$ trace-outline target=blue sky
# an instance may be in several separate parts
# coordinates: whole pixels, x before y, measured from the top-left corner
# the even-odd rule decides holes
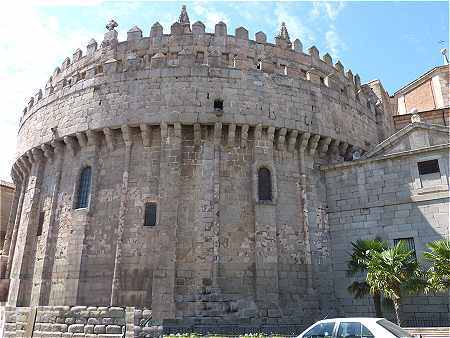
[[[148,36],[152,24],[158,20],[163,26],[165,32],[170,32],[170,26],[178,17],[182,3],[186,4],[191,24],[198,20],[204,22],[207,31],[213,31],[215,23],[222,21],[227,23],[229,34],[234,34],[235,27],[242,26],[248,28],[251,39],[260,30],[266,33],[269,41],[273,41],[282,21],[286,22],[292,41],[297,37],[301,40],[305,50],[314,44],[322,55],[328,51],[336,62],[339,58],[345,67],[360,75],[362,83],[379,78],[390,94],[429,69],[442,63],[439,40],[445,40],[444,45],[448,47],[449,31],[449,15],[448,2],[358,2],[326,1],[258,2],[189,1],[177,2],[114,2],[67,0],[46,0],[29,3],[10,3],[7,10],[0,12],[0,51],[2,58],[0,65],[1,87],[3,107],[0,117],[0,139],[1,147],[0,179],[9,179],[10,167],[15,155],[15,139],[19,116],[27,100],[38,88],[42,88],[55,67],[61,64],[66,56],[71,57],[74,50],[79,47],[84,51],[88,40],[93,37],[100,41],[105,30],[104,26],[111,17],[119,23],[119,39],[125,39],[127,30],[136,24],[142,29],[144,36]]]

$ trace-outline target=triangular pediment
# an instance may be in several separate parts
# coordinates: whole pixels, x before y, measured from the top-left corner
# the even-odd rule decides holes
[[[392,135],[388,138],[367,152],[361,159],[377,158],[400,153],[422,149],[426,149],[435,146],[450,144],[450,128],[445,126],[429,124],[421,122],[415,122],[406,126]]]

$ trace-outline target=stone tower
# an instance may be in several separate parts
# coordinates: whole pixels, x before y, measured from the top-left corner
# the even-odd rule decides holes
[[[304,54],[299,39],[292,44],[284,23],[274,45],[267,42],[265,33],[258,32],[253,42],[244,27],[237,27],[234,35],[228,35],[226,23],[217,23],[214,33],[205,32],[204,24],[196,21],[192,26],[185,7],[167,35],[159,23],[152,25],[149,36],[143,37],[141,29],[135,26],[127,32],[127,41],[117,41],[117,23],[111,20],[99,49],[96,40],[90,40],[85,56],[79,48],[54,71],[43,90],[31,97],[20,120],[16,160],[11,172],[17,188],[11,220],[7,275],[10,279],[8,303],[13,306],[46,305],[110,305],[148,307],[152,309],[154,318],[250,319],[263,322],[280,321],[302,323],[332,311],[333,285],[325,188],[320,166],[352,159],[354,152],[362,153],[379,141],[380,130],[389,129],[375,115],[385,113],[370,103],[370,87],[362,91],[359,77],[325,54],[322,58],[314,45]]]

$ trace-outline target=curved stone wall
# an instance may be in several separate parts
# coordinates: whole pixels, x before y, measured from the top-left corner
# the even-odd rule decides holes
[[[378,135],[386,130],[384,113],[373,101],[374,94],[338,62],[334,66],[328,53],[321,60],[315,46],[305,55],[298,40],[293,49],[285,26],[274,44],[267,43],[264,33],[256,33],[256,41],[249,40],[247,31],[240,26],[232,37],[227,35],[225,23],[216,24],[215,34],[205,33],[203,24],[180,21],[171,26],[171,35],[164,35],[161,26],[155,23],[148,38],[135,26],[129,31],[127,42],[118,42],[114,22],[110,23],[100,50],[94,40],[89,43],[86,57],[77,49],[72,60],[66,59],[49,80],[44,92],[40,91],[31,99],[20,122],[16,162],[11,170],[17,189],[10,221],[8,276],[11,280],[8,303],[19,306],[40,305],[147,306],[152,308],[154,318],[190,318],[306,323],[323,314],[332,314],[333,279],[330,258],[326,192],[319,165],[350,160],[378,141]],[[92,170],[88,208],[76,209],[76,198],[81,172],[88,165]],[[263,167],[269,169],[271,176],[272,201],[258,200],[258,170]],[[157,204],[157,226],[144,226],[144,205],[149,202]]]
[[[137,125],[141,123],[180,122],[184,124],[216,122],[247,124],[259,124],[314,133],[353,145],[363,150],[378,142],[377,130],[383,127],[378,125],[375,105],[366,92],[361,90],[360,79],[349,70],[345,73],[339,61],[333,67],[330,55],[326,54],[320,60],[318,50],[314,47],[309,48],[309,54],[304,54],[299,47],[292,49],[287,41],[277,38],[277,45],[267,43],[261,32],[257,34],[256,41],[248,40],[248,32],[242,27],[236,29],[236,36],[227,36],[225,24],[219,23],[214,34],[204,32],[204,27],[197,23],[192,26],[192,33],[181,32],[176,23],[172,26],[170,35],[162,35],[162,27],[154,25],[149,37],[143,37],[137,26],[128,32],[128,40],[120,43],[116,40],[117,33],[113,30],[106,33],[101,48],[97,50],[97,42],[91,41],[87,48],[88,54],[83,57],[80,49],[75,52],[72,61],[68,58],[56,70],[46,85],[44,92],[38,91],[24,111],[20,126],[17,153],[18,157],[32,148],[61,137],[90,129],[114,128],[126,123]],[[215,99],[223,99],[224,109],[220,114],[214,114],[213,103]]]

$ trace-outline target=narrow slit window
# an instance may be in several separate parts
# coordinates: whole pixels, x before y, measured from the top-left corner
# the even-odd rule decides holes
[[[438,173],[440,172],[439,164],[437,159],[433,160],[431,160],[420,162],[417,163],[418,167],[419,175],[425,175],[429,174]]]
[[[76,204],[76,209],[85,208],[87,208],[89,203],[90,192],[91,184],[91,167],[85,167],[82,171],[80,175]]]
[[[229,61],[230,63],[229,57],[229,53],[222,53],[223,61],[226,66],[229,66]]]
[[[144,226],[155,226],[156,224],[157,216],[156,218],[157,207],[156,203],[145,203],[144,222]]]
[[[232,64],[233,68],[236,68],[237,64],[237,55],[234,55],[233,57]]]
[[[42,234],[43,225],[45,217],[45,211],[41,211],[39,214],[38,226],[36,235],[39,236],[43,235]]]
[[[258,170],[258,200],[261,201],[272,201],[272,184],[271,173],[269,169],[263,167]]]
[[[257,69],[260,70],[262,70],[262,60],[260,59],[258,59],[257,65]]]
[[[97,65],[95,69],[95,74],[99,74],[103,73],[103,66],[101,65]]]
[[[282,65],[279,66],[281,66],[283,73],[283,75],[288,75],[288,72],[287,65],[280,64]]]

